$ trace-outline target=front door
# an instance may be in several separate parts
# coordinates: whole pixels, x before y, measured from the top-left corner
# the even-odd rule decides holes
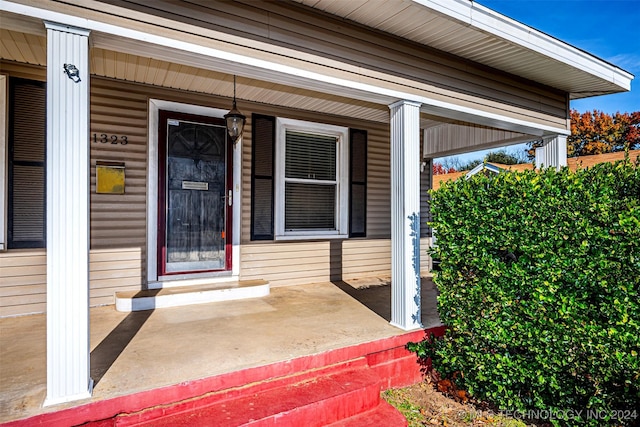
[[[222,119],[191,115],[161,110],[159,116],[159,168],[158,274],[162,275],[231,270],[231,201],[230,194],[232,174],[231,167],[231,153],[225,125]]]

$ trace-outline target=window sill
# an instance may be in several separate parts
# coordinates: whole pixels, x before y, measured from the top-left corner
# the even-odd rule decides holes
[[[342,239],[348,239],[348,234],[288,234],[284,235],[276,235],[275,238],[276,241],[283,241],[306,240],[319,240]]]

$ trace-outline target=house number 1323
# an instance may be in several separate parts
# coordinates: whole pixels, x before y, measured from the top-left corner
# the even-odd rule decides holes
[[[108,135],[103,133],[101,134],[93,133],[91,139],[92,143],[101,143],[108,144],[106,143],[115,144],[119,144],[124,145],[128,144],[128,137],[124,135],[120,136],[116,135]]]

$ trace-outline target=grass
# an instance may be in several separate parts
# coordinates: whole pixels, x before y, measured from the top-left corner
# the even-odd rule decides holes
[[[471,404],[459,402],[439,392],[428,382],[422,382],[415,385],[399,389],[391,389],[382,393],[382,398],[401,412],[407,420],[409,427],[442,426],[456,427],[461,426],[527,427],[522,421],[479,409]]]

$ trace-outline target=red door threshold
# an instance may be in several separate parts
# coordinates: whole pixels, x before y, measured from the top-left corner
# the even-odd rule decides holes
[[[379,398],[381,390],[413,384],[421,381],[422,377],[416,356],[403,347],[410,341],[420,341],[427,334],[443,335],[444,326],[427,330],[416,331],[393,337],[272,364],[186,382],[170,386],[90,403],[3,424],[3,426],[29,426],[38,425],[61,426],[89,425],[94,426],[177,426],[181,425],[216,426],[318,426],[355,427],[363,425],[407,426],[403,416]],[[382,424],[372,421],[378,418]]]

